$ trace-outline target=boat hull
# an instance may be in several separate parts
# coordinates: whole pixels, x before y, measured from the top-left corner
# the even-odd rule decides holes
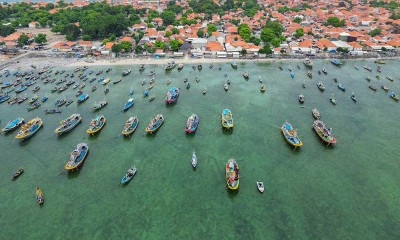
[[[88,128],[86,132],[91,135],[93,135],[101,131],[104,127],[106,123],[106,120],[103,116],[103,121],[101,126],[93,130],[89,129]]]
[[[69,162],[65,165],[65,169],[69,171],[72,171],[79,168],[81,165],[82,167],[82,165],[85,160],[87,156],[89,151],[89,146],[88,148],[87,144],[82,145],[86,148],[84,154],[81,158],[81,159],[78,163],[74,165],[70,165]],[[79,148],[79,144],[78,143],[77,149]]]
[[[20,133],[14,138],[19,139],[22,141],[28,139],[32,137],[39,131],[43,124],[41,120],[37,123],[38,125],[33,131],[28,134],[24,135],[20,135]]]

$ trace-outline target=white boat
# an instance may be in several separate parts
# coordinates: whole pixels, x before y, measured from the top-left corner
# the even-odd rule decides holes
[[[257,181],[257,187],[260,193],[263,193],[264,191],[264,185],[262,181]]]
[[[313,117],[317,120],[320,119],[320,112],[315,108],[312,109],[312,113]]]
[[[195,151],[193,151],[192,156],[191,165],[192,163],[193,168],[196,168],[197,164],[197,157],[195,153]]]

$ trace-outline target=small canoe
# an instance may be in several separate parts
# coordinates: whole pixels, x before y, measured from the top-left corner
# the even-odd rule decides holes
[[[137,170],[135,166],[133,166],[129,169],[128,169],[127,173],[125,175],[121,180],[121,184],[125,184],[129,182],[134,176],[136,174]]]
[[[42,191],[39,187],[37,187],[35,192],[36,194],[36,200],[39,205],[42,205],[44,202],[44,195]]]
[[[13,175],[12,177],[12,181],[16,180],[19,176],[23,174],[24,170],[25,169],[20,168],[22,169],[17,170]]]
[[[191,163],[193,168],[196,168],[197,164],[197,157],[195,151],[193,151],[192,156]]]
[[[257,188],[260,193],[263,193],[264,191],[264,185],[262,181],[257,181]]]
[[[134,105],[134,101],[133,98],[132,98],[128,99],[128,100],[124,105],[123,111],[126,111]]]

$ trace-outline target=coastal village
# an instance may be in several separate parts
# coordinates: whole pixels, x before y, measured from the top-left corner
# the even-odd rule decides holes
[[[196,13],[189,8],[189,1],[135,1],[119,1],[107,0],[108,4],[116,6],[121,5],[130,5],[135,9],[145,9],[146,13],[139,23],[134,24],[124,31],[123,35],[112,41],[105,41],[101,39],[67,41],[64,36],[57,33],[50,32],[51,26],[43,26],[38,22],[30,22],[27,28],[16,28],[17,31],[6,36],[0,37],[0,42],[4,44],[1,50],[2,54],[17,54],[22,51],[41,51],[46,50],[52,54],[61,53],[69,53],[77,57],[92,56],[105,57],[145,55],[158,57],[182,57],[187,56],[196,57],[231,58],[302,57],[312,57],[316,56],[327,57],[332,53],[337,57],[374,57],[397,56],[400,45],[400,19],[397,19],[399,13],[383,7],[374,6],[370,3],[361,0],[337,1],[281,1],[265,0],[256,2],[261,6],[261,10],[248,14],[245,10],[238,8],[234,11],[226,11],[222,14],[212,13]],[[184,17],[192,24],[166,25],[161,17],[149,18],[149,10],[161,12],[172,4],[191,12]],[[269,38],[268,32],[262,32],[266,22],[279,22],[282,26],[282,37],[272,40],[266,49],[264,39]],[[112,49],[117,42],[129,42],[132,47],[127,51],[116,54]],[[44,29],[48,29],[47,42],[37,44],[34,40],[37,33]],[[63,8],[87,7],[92,2],[76,0]],[[30,38],[24,46],[18,45],[18,39],[24,34]],[[34,8],[41,8],[46,6],[48,2],[32,3],[26,1]],[[54,14],[61,10],[56,4],[47,12]],[[143,32],[141,40],[133,37],[137,32]],[[330,20],[340,19],[340,23],[328,24]],[[179,21],[184,16],[179,12],[175,18]],[[221,4],[218,0],[214,0],[215,5]],[[247,27],[241,32],[240,28],[245,25]],[[76,22],[76,26],[80,27],[80,22]],[[241,4],[246,5],[246,0]]]

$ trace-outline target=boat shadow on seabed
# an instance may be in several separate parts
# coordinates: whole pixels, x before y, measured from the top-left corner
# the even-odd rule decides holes
[[[227,135],[231,135],[233,132],[233,128],[229,128],[221,127],[222,133]]]

